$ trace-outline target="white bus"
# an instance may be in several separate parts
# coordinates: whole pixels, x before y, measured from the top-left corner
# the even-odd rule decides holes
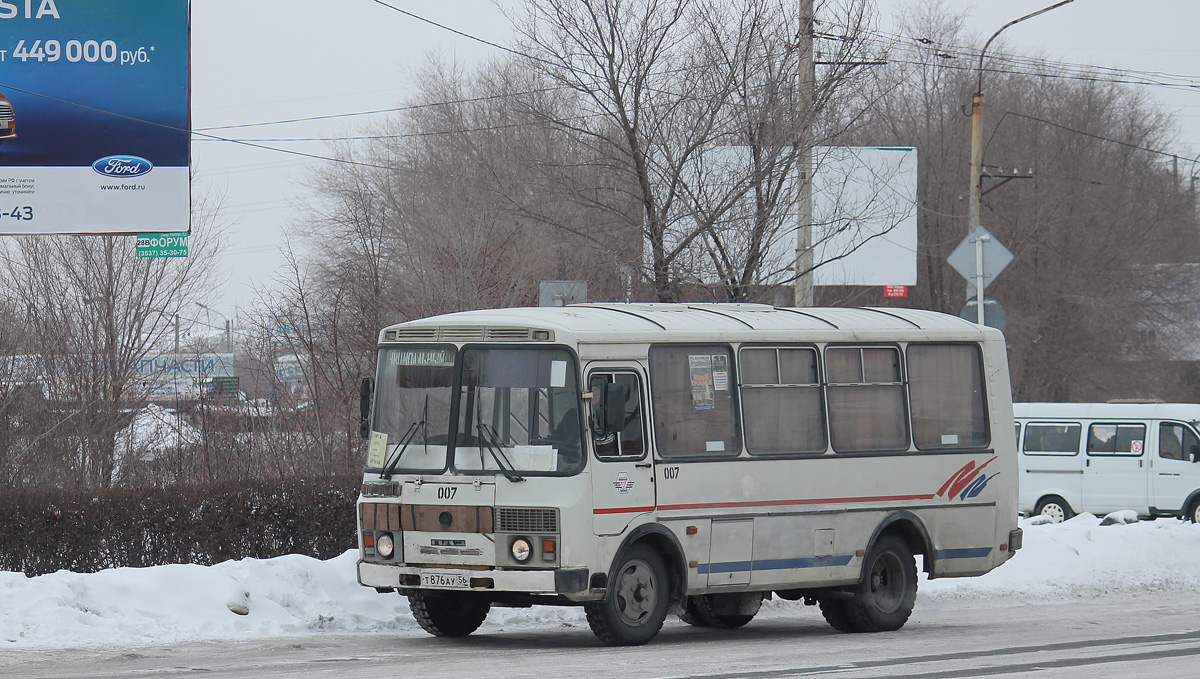
[[[818,605],[832,627],[845,632],[896,630],[906,622],[915,603],[918,554],[929,577],[979,576],[1005,562],[1021,544],[1017,518],[1016,455],[1005,345],[1000,332],[939,313],[906,309],[778,308],[762,305],[588,304],[454,313],[390,326],[381,331],[372,407],[370,381],[364,382],[363,431],[371,438],[359,506],[359,581],[363,585],[404,594],[420,626],[439,637],[471,634],[493,606],[582,605],[593,632],[606,644],[641,645],[656,636],[669,610],[693,625],[729,628],[749,623],[769,595]]]
[[[1175,516],[1200,522],[1200,437],[1196,434],[1200,420],[1200,404],[1115,402],[1111,403],[1020,403],[1013,406],[1020,445],[1020,508],[1028,514],[1045,514],[1057,523],[1084,511],[1099,515],[1121,510],[1135,510],[1142,516]]]

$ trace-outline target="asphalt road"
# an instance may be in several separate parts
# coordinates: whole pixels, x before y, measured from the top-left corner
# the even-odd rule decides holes
[[[1200,667],[1200,593],[1172,594],[1008,607],[992,601],[919,604],[908,624],[899,632],[868,635],[841,634],[828,627],[814,608],[772,605],[744,629],[719,631],[692,628],[672,618],[653,642],[639,648],[607,648],[597,642],[585,624],[489,625],[466,639],[439,639],[412,632],[389,635],[318,634],[313,636],[144,646],[52,649],[0,649],[0,677],[25,679],[201,676],[244,679],[339,677],[395,677],[434,679],[577,677],[625,679],[763,679],[779,677],[898,677],[920,679],[963,677],[1044,677],[1056,679],[1119,677],[1189,677]]]

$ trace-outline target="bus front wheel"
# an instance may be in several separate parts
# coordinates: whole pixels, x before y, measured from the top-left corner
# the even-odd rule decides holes
[[[460,592],[442,592],[417,590],[408,594],[410,609],[418,624],[431,635],[442,637],[461,637],[469,635],[480,627],[490,610],[491,604],[489,600],[478,595]]]
[[[905,624],[914,607],[917,589],[917,575],[914,556],[907,544],[897,535],[884,535],[868,551],[863,579],[855,589],[846,607],[846,612],[854,629],[860,632],[877,632],[898,630]]]
[[[627,551],[608,579],[608,593],[603,601],[585,604],[586,617],[594,634],[605,644],[626,646],[646,644],[657,635],[665,619],[670,601],[669,583],[666,569],[660,556],[646,544],[636,544]]]

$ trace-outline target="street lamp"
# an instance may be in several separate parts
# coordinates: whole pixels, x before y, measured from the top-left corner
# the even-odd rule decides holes
[[[972,106],[972,128],[970,168],[969,218],[968,233],[979,226],[980,218],[982,157],[982,145],[984,98],[982,87],[984,57],[989,46],[1001,32],[1016,24],[1074,1],[1075,0],[1064,0],[1006,23],[989,38],[979,55],[978,78],[977,90],[973,97]]]

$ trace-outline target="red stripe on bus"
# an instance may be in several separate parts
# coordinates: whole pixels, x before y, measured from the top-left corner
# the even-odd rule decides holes
[[[628,507],[606,508],[593,508],[593,514],[608,514],[631,513],[636,513],[649,512],[654,510],[655,506],[649,506],[645,507]]]
[[[661,511],[752,507],[808,505],[819,504],[843,504],[899,501],[930,500],[934,498],[934,494],[922,494],[920,495],[907,495],[864,497],[758,501],[748,502],[729,502],[662,505],[656,508]],[[647,507],[613,508],[595,508],[592,513],[599,514],[637,513],[653,511],[656,507]]]
[[[672,510],[752,507],[808,505],[819,504],[839,504],[923,500],[930,500],[934,498],[934,494],[924,494],[920,495],[908,495],[865,497],[784,500],[743,502],[696,503],[692,504],[664,505],[659,506],[659,510],[668,511]]]

